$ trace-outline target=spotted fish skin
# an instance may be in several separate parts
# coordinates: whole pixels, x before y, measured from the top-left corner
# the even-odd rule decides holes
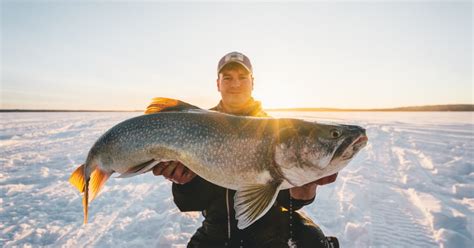
[[[84,165],[76,170],[71,177],[71,181],[85,196],[85,222],[87,218],[87,205],[95,196],[112,173],[119,173],[124,177],[137,175],[149,171],[158,163],[164,161],[179,161],[201,177],[217,185],[237,191],[234,198],[238,227],[244,229],[266,213],[275,200],[279,190],[303,185],[341,170],[368,141],[364,129],[357,126],[320,124],[296,119],[282,119],[235,116],[212,111],[191,108],[182,110],[159,112],[132,118],[116,125],[101,136],[92,147]]]
[[[150,160],[163,161],[173,160],[181,162],[204,178],[224,187],[235,189],[240,185],[243,177],[253,181],[256,174],[272,168],[273,154],[272,144],[277,122],[273,119],[253,118],[245,118],[213,112],[206,112],[166,112],[136,117],[119,124],[108,131],[95,143],[90,152],[87,164],[97,163],[104,171],[111,172],[124,173],[129,170],[132,165],[138,165]],[[229,175],[239,176],[240,178],[233,177]],[[259,133],[254,132],[259,129]]]

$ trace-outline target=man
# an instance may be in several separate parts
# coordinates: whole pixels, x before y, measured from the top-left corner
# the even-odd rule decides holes
[[[233,197],[236,191],[223,188],[206,181],[191,171],[184,165],[178,162],[164,162],[154,167],[153,172],[156,176],[162,175],[173,182],[172,191],[176,205],[182,211],[202,211],[204,218],[203,224],[196,232],[189,242],[188,247],[285,247],[292,243],[299,247],[337,247],[337,238],[326,238],[320,229],[309,219],[294,211],[313,202],[315,197],[317,186],[334,182],[338,174],[329,176],[303,186],[280,191],[275,204],[263,217],[250,226],[243,230],[238,230],[233,207]],[[248,57],[238,52],[231,52],[223,57],[218,64],[217,88],[222,98],[218,105],[211,109],[217,111],[235,115],[264,117],[268,115],[262,110],[260,102],[256,101],[252,98],[252,93],[254,82],[252,65]]]

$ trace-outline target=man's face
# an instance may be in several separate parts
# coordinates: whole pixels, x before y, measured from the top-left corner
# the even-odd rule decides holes
[[[253,79],[252,74],[244,69],[234,69],[230,70],[222,70],[219,74],[217,81],[218,90],[221,94],[222,100],[224,104],[230,107],[237,108],[242,107],[250,100],[253,87]]]

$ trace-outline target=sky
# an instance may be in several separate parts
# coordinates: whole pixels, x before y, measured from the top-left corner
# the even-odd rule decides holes
[[[247,55],[253,64],[255,82],[253,96],[262,102],[264,108],[310,107],[361,108],[379,108],[441,104],[473,104],[472,56],[473,33],[472,20],[473,5],[471,1],[364,1],[251,3],[247,2],[220,3],[132,1],[43,1],[35,2],[2,0],[1,5],[1,62],[0,109],[71,109],[102,110],[140,110],[145,108],[153,97],[167,97],[179,99],[204,108],[213,107],[221,98],[216,86],[218,60],[229,51],[240,51]]]

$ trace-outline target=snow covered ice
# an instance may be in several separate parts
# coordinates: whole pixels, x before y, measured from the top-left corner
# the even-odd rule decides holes
[[[317,121],[360,125],[367,129],[369,143],[339,175],[336,183],[318,188],[316,201],[302,210],[323,228],[326,235],[339,237],[342,247],[471,247],[474,241],[474,114],[469,112],[407,112],[403,113],[375,112],[341,112],[337,113],[321,112],[270,112],[273,117],[293,117]],[[200,212],[182,213],[174,206],[171,194],[171,183],[161,177],[156,177],[150,174],[124,179],[111,178],[89,208],[89,224],[83,225],[83,214],[80,194],[67,182],[71,172],[85,160],[88,150],[99,136],[118,122],[141,114],[133,113],[0,113],[0,247],[58,246],[67,247],[184,247],[202,220]]]

